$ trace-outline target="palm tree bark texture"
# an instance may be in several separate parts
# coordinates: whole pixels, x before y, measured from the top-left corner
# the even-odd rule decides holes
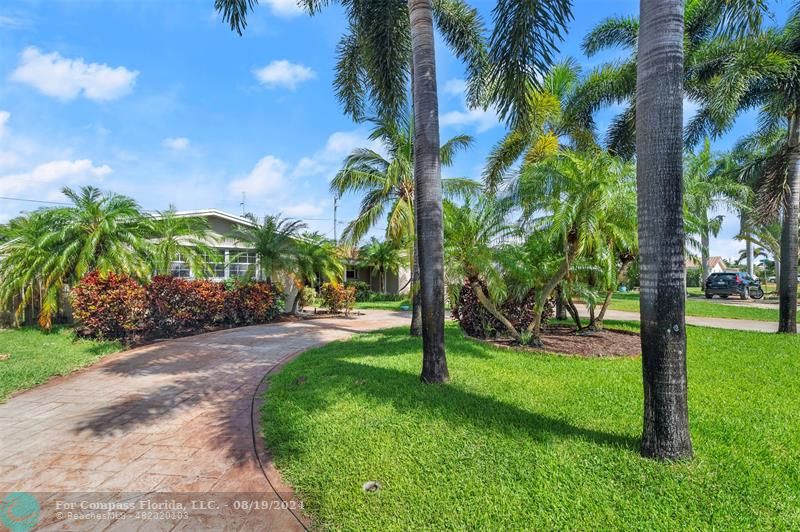
[[[416,209],[418,214],[416,222],[420,270],[420,284],[422,315],[423,363],[421,381],[429,383],[446,382],[449,378],[445,353],[444,332],[444,292],[442,191],[439,152],[440,147],[432,5],[430,0],[408,0],[413,64],[413,108],[415,125],[414,146],[414,165]]]
[[[688,459],[693,455],[688,423],[685,313],[683,198],[682,182],[683,26],[683,0],[641,0],[637,71],[636,118],[638,229],[641,263],[641,333],[644,397],[644,409],[641,454],[646,457],[664,460]]]
[[[779,333],[797,334],[797,316],[798,232],[798,218],[800,214],[800,114],[795,112],[789,118],[789,154],[787,180],[789,188],[784,208],[783,224],[781,234],[781,252],[782,264],[779,280]]]

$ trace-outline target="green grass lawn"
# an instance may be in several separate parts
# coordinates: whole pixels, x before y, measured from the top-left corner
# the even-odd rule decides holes
[[[725,305],[704,300],[689,298],[686,302],[686,315],[691,316],[754,320],[759,321],[778,321],[778,308],[770,309],[733,305]],[[615,310],[637,312],[639,311],[639,292],[624,293],[618,292],[613,295],[610,308]]]
[[[400,301],[381,301],[359,302],[355,303],[355,309],[361,309],[395,310],[400,311],[404,305],[410,307],[410,302],[407,300],[402,300]]]
[[[0,402],[4,402],[12,393],[33,387],[46,381],[51,377],[57,375],[65,375],[76,369],[89,365],[103,356],[121,350],[121,345],[115,342],[97,342],[85,340],[75,340],[71,330],[67,328],[57,328],[51,333],[47,334],[36,328],[22,328],[20,329],[0,329],[0,355],[9,355],[8,359],[0,361]]]
[[[441,387],[420,384],[420,345],[404,328],[365,335],[306,352],[273,377],[263,409],[265,439],[286,479],[297,489],[319,526],[341,529],[691,529],[800,528],[800,337],[793,337],[689,327],[690,419],[696,457],[691,463],[663,464],[641,458],[637,450],[642,421],[641,358],[594,359],[525,353],[498,349],[464,338],[454,324],[447,324],[447,344],[451,383]],[[364,493],[361,483],[377,479],[384,487],[376,493]]]

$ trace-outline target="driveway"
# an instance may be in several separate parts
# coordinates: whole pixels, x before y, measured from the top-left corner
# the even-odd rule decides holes
[[[690,325],[733,330],[760,332],[776,333],[778,326],[776,322],[749,320],[706,317],[686,316],[686,323]],[[638,312],[619,311],[610,309],[606,311],[605,319],[611,320],[640,321],[640,316]]]
[[[0,493],[18,491],[33,493],[42,509],[38,524],[73,530],[214,528],[227,530],[302,529],[297,505],[266,457],[253,418],[258,418],[257,392],[265,375],[291,354],[360,332],[408,324],[408,314],[388,311],[366,311],[364,315],[348,318],[329,318],[238,328],[152,344],[112,356],[87,369],[17,395],[0,407]],[[81,513],[57,515],[57,504],[68,510],[70,501],[79,503],[84,500],[116,503],[121,512],[98,517],[76,507]]]

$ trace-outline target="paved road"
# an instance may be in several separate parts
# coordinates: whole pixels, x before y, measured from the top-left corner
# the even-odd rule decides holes
[[[233,507],[238,493],[279,504],[278,493],[290,500],[292,491],[282,486],[261,446],[261,437],[253,438],[253,399],[264,375],[291,354],[363,331],[408,324],[408,314],[386,311],[370,311],[356,318],[331,318],[240,328],[158,343],[114,355],[87,369],[17,395],[0,407],[0,493],[15,491],[33,492],[42,506],[41,523],[62,529],[54,508],[56,500],[130,501],[135,507],[113,519],[70,522],[66,529],[213,529],[225,530],[302,529],[301,523],[287,510],[243,511]],[[226,493],[230,507],[224,510],[191,510],[191,519],[142,521],[133,519],[144,504],[175,499],[166,493],[185,493],[180,502],[187,504],[212,491],[217,499]],[[277,486],[273,491],[267,477]],[[73,492],[94,492],[81,496]],[[259,464],[266,463],[266,474]]]
[[[686,323],[692,325],[735,330],[777,333],[777,323],[761,321],[734,319],[704,317],[686,316]],[[639,312],[618,311],[609,309],[606,313],[605,318],[611,320],[616,320],[639,321]]]

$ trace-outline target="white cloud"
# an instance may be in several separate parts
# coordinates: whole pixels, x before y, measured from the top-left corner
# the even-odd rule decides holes
[[[443,84],[442,90],[444,93],[454,95],[463,95],[466,90],[466,84],[465,80],[461,79],[450,79]]]
[[[300,64],[296,64],[286,60],[274,60],[267,66],[254,70],[253,72],[258,81],[264,85],[270,88],[284,87],[293,90],[302,82],[312,79],[316,76],[315,72],[310,68]]]
[[[485,110],[481,109],[466,109],[461,111],[451,111],[440,116],[440,127],[457,126],[475,126],[478,133],[487,131],[495,127],[500,123],[496,112],[492,109]]]
[[[190,142],[188,138],[184,137],[175,137],[173,138],[165,138],[162,142],[162,146],[169,149],[176,150],[185,150],[190,146]]]
[[[245,177],[232,181],[228,186],[228,191],[233,196],[237,196],[244,192],[249,196],[254,197],[262,197],[266,194],[278,192],[286,185],[285,175],[287,170],[287,164],[274,156],[268,155],[259,160],[251,172]]]
[[[81,95],[90,100],[101,101],[120,98],[131,92],[139,72],[129,70],[124,67],[110,67],[104,64],[84,62],[82,58],[73,59],[65,58],[56,52],[45,54],[35,47],[28,47],[22,52],[19,65],[10,75],[10,80],[31,86],[46,95],[65,101],[73,100]]]
[[[8,15],[0,15],[0,28],[12,30],[25,28],[30,25],[29,21],[24,17]]]
[[[4,136],[7,130],[7,124],[10,117],[10,112],[2,110],[4,111],[0,111],[0,139]]]
[[[331,178],[339,168],[346,157],[357,148],[368,148],[385,155],[385,148],[380,141],[369,139],[367,135],[358,131],[349,132],[335,132],[329,136],[323,149],[319,150],[311,156],[303,157],[296,166],[293,173],[294,177],[302,177],[320,175]]]
[[[52,192],[52,187],[59,187],[72,184],[84,184],[101,180],[113,170],[107,165],[95,166],[90,159],[82,159],[80,160],[58,160],[37,165],[31,171],[0,176],[0,195],[13,195],[22,192],[28,192],[40,195],[44,193]]]
[[[265,0],[264,3],[268,5],[272,14],[280,17],[289,18],[303,14],[303,11],[298,4],[297,0]]]

